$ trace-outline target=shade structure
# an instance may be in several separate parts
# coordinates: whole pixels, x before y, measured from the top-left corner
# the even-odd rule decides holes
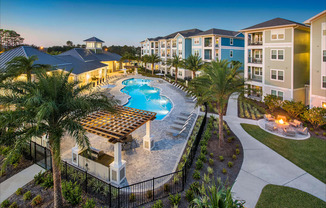
[[[86,131],[103,137],[107,138],[110,143],[124,142],[127,136],[144,124],[148,121],[154,120],[156,117],[156,113],[148,111],[132,108],[124,106],[115,106],[117,112],[113,113],[105,111],[100,111],[94,112],[81,121],[82,125]]]

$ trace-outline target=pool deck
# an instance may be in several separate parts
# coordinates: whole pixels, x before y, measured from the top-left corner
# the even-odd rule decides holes
[[[122,159],[126,161],[126,174],[127,180],[122,184],[124,185],[136,183],[142,181],[173,172],[176,169],[177,165],[187,141],[190,134],[178,137],[180,138],[173,138],[165,133],[170,130],[170,127],[180,114],[182,112],[191,112],[195,107],[195,103],[190,103],[186,97],[185,93],[164,80],[163,83],[158,83],[157,78],[150,78],[139,75],[129,75],[129,76],[116,81],[114,88],[110,89],[110,93],[115,96],[116,99],[120,100],[122,105],[126,104],[130,96],[120,91],[125,85],[121,84],[124,80],[132,78],[141,78],[154,80],[148,85],[161,89],[161,95],[169,98],[173,104],[173,106],[169,114],[162,120],[155,120],[151,122],[151,135],[155,142],[155,146],[151,152],[143,149],[142,142],[145,132],[146,125],[144,125],[132,133],[137,143],[137,147],[132,150],[122,151]],[[88,133],[88,135],[91,145],[95,148],[102,150],[106,153],[113,155],[113,145],[107,142],[105,138],[92,134]],[[73,140],[67,136],[66,136],[62,146],[62,157],[64,160],[71,161],[71,149],[74,145]]]

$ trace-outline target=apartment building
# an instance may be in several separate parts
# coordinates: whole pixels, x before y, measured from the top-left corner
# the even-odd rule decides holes
[[[244,76],[249,89],[255,89],[246,95],[259,100],[268,94],[276,95],[283,100],[290,100],[301,101],[307,104],[306,86],[309,82],[309,58],[310,46],[309,42],[310,34],[310,28],[303,24],[280,18],[277,18],[246,28],[240,31],[244,33],[245,39],[245,55]]]
[[[192,37],[192,55],[199,55],[203,61],[208,62],[215,60],[219,60],[238,61],[244,65],[244,35],[239,32],[213,28],[202,32]],[[198,75],[201,72],[197,72]],[[242,65],[241,69],[243,69]]]
[[[310,107],[322,107],[326,108],[326,9],[324,11],[305,21],[304,24],[310,25],[310,84],[310,88],[309,92],[310,96],[309,103]]]

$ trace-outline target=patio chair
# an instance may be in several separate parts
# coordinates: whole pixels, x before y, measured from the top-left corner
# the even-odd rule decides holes
[[[264,114],[264,119],[267,121],[275,121],[275,118],[270,114]]]
[[[185,127],[179,131],[168,131],[167,134],[169,134],[173,136],[174,137],[178,137],[184,133],[185,133],[187,128]]]
[[[308,135],[308,128],[306,127],[302,128],[297,129],[297,132],[300,134],[304,135]]]
[[[265,124],[265,129],[270,130],[268,131],[273,131],[277,130],[277,128],[274,123],[268,122],[266,123]]]
[[[302,127],[302,122],[299,121],[295,119],[293,122],[289,122],[290,125],[296,127]]]
[[[284,128],[283,131],[285,135],[286,136],[295,137],[296,133],[294,129],[292,128]]]

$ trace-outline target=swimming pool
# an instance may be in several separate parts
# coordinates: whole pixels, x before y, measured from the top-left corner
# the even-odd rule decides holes
[[[131,79],[125,80],[121,83],[126,86],[120,91],[127,94],[131,96],[128,103],[124,106],[145,110],[150,111],[157,113],[156,120],[161,120],[169,113],[173,106],[171,101],[166,97],[160,95],[160,89],[149,86],[149,82],[153,80],[145,79],[137,79],[133,78]]]

